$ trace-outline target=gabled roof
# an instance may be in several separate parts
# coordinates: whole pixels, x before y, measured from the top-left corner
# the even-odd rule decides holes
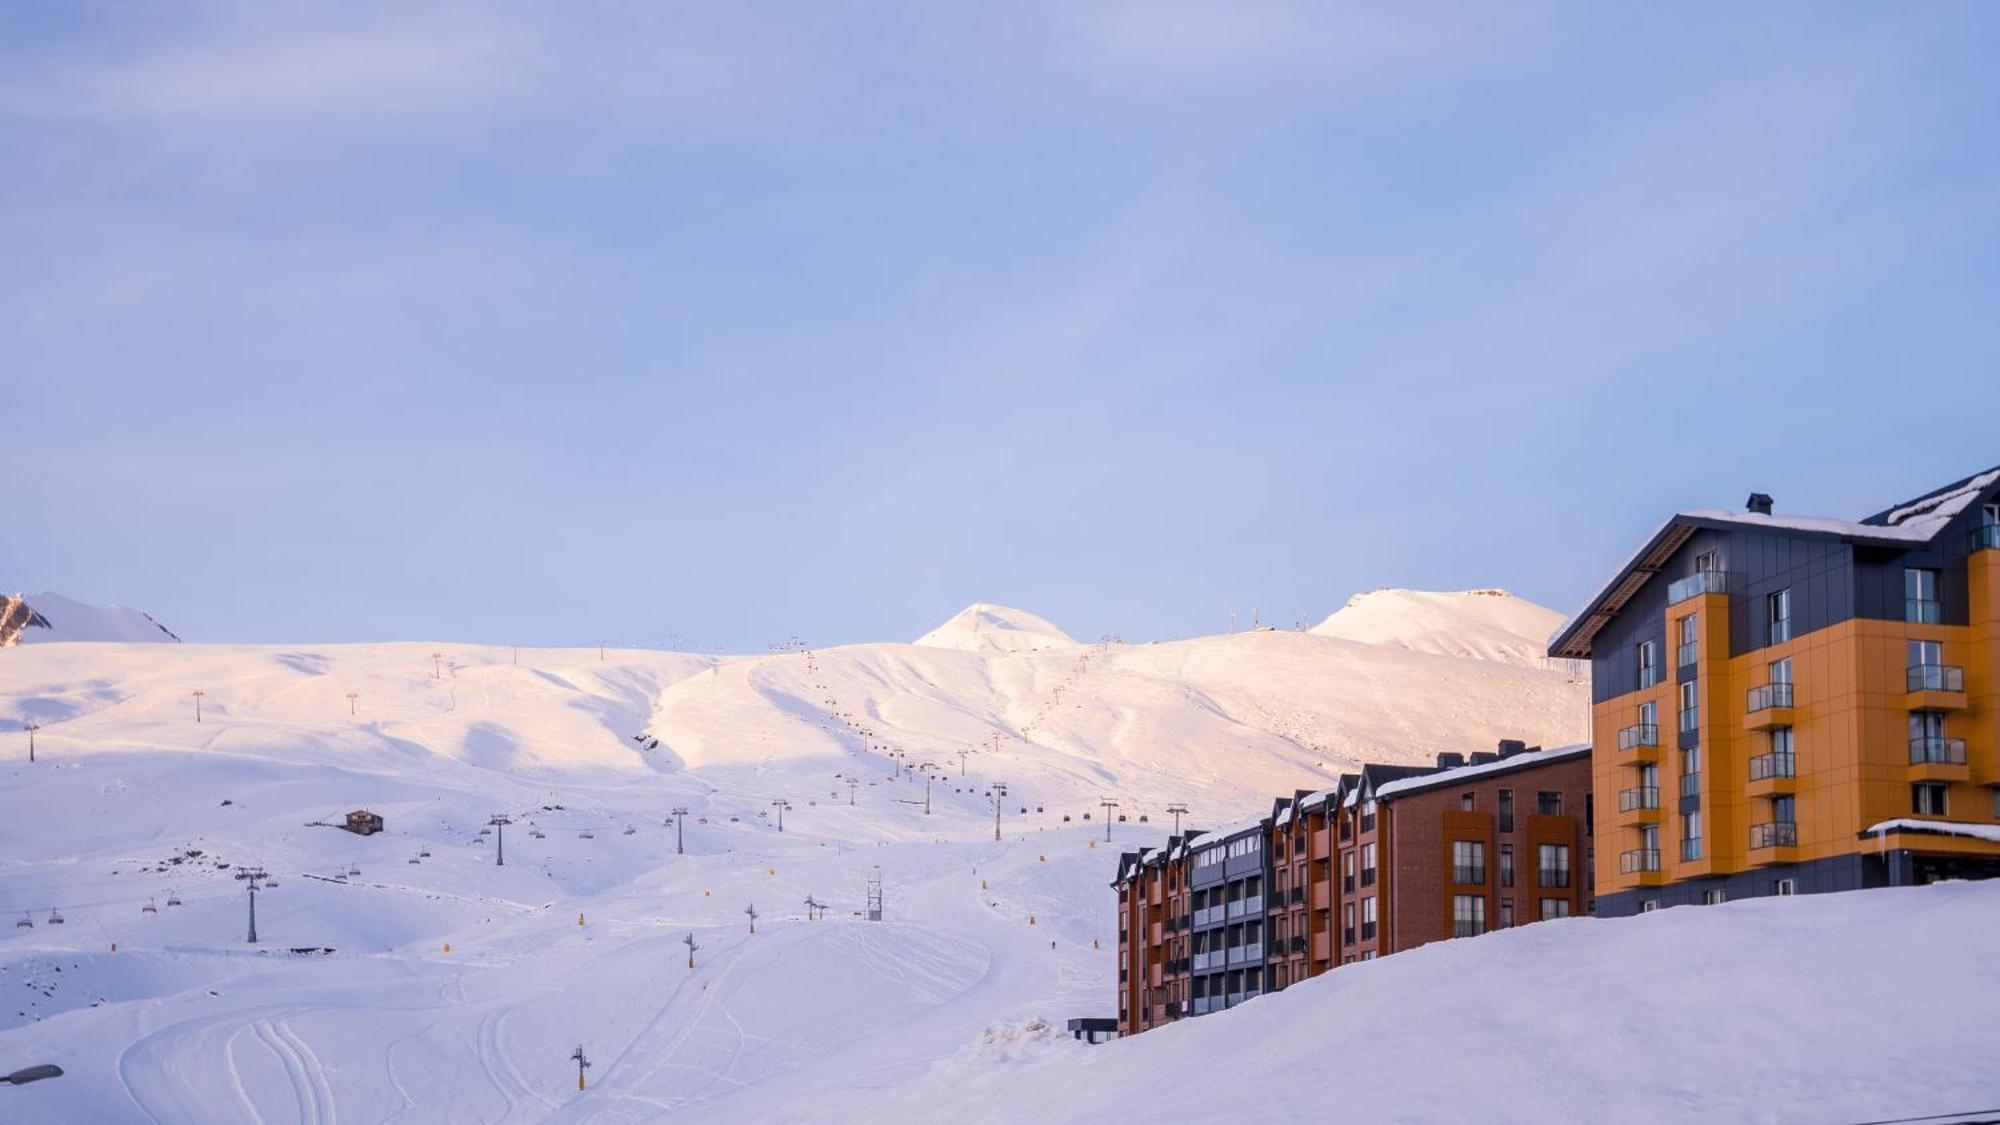
[[[1904,549],[1933,540],[1946,526],[2000,479],[2000,466],[1968,477],[1861,520],[1775,514],[1730,510],[1700,510],[1678,513],[1663,523],[1550,639],[1547,655],[1558,658],[1589,659],[1592,639],[1666,563],[1698,528],[1737,529],[1748,527],[1785,531],[1799,536],[1832,538],[1851,542]]]

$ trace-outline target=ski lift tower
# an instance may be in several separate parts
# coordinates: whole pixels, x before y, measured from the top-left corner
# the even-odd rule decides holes
[[[883,920],[883,885],[880,865],[875,865],[872,869],[866,885],[866,920],[878,922]]]
[[[256,894],[261,882],[267,879],[267,874],[261,867],[247,871],[239,871],[234,878],[246,882],[248,891],[248,927],[247,942],[255,945],[258,941],[255,925],[255,904]]]
[[[1001,839],[1001,816],[1003,804],[1008,792],[1007,785],[1004,781],[996,781],[991,783],[990,794],[993,804],[995,816],[994,839],[998,843]]]

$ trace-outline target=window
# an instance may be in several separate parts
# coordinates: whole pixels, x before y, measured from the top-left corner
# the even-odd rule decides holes
[[[1343,855],[1343,891],[1351,893],[1355,888],[1355,853],[1350,850]]]
[[[1791,624],[1791,600],[1789,588],[1768,595],[1766,599],[1766,607],[1768,643],[1777,644],[1790,640],[1792,635]]]
[[[1562,816],[1562,794],[1558,791],[1537,791],[1537,815],[1552,816]]]
[[[1771,731],[1769,737],[1770,759],[1769,776],[1787,778],[1796,777],[1796,766],[1794,746],[1794,733],[1792,727],[1778,727]],[[1756,771],[1753,766],[1753,776]]]
[[[1702,891],[1702,905],[1718,905],[1726,902],[1726,893],[1720,889],[1710,889]]]
[[[1778,824],[1796,825],[1796,797],[1789,795],[1782,795],[1772,797],[1772,809],[1773,821]]]
[[[1484,844],[1478,841],[1454,841],[1452,845],[1453,867],[1453,879],[1455,883],[1477,885],[1484,883],[1486,867]]]
[[[1509,844],[1501,844],[1499,848],[1499,882],[1501,887],[1512,887],[1514,882],[1513,846]]]
[[[1376,823],[1376,800],[1370,799],[1361,804],[1360,831],[1365,832],[1374,830]]]
[[[1645,824],[1640,827],[1641,849],[1648,852],[1657,852],[1659,847],[1659,826],[1655,824]]]
[[[1344,928],[1343,943],[1351,946],[1356,940],[1355,928],[1356,924],[1356,907],[1354,903],[1350,902],[1343,907],[1343,924]]]
[[[1475,807],[1475,794],[1471,792],[1466,792],[1461,795],[1461,811],[1474,811]]]
[[[1485,931],[1485,897],[1477,895],[1454,895],[1453,908],[1454,937],[1477,936]]]
[[[1360,880],[1362,885],[1366,886],[1375,884],[1376,878],[1376,845],[1371,843],[1361,845],[1361,873]]]
[[[1677,650],[1677,667],[1683,668],[1696,664],[1698,655],[1696,617],[1690,614],[1679,618],[1677,624],[1678,645]]]
[[[1698,745],[1681,750],[1681,786],[1683,795],[1693,792],[1697,788],[1701,765],[1701,753]]]
[[[1792,661],[1789,657],[1767,663],[1768,682],[1775,684],[1782,684],[1789,685],[1793,683],[1792,674]]]
[[[1636,645],[1637,689],[1649,688],[1660,681],[1660,670],[1658,664],[1658,642],[1650,639]]]
[[[1695,731],[1699,725],[1699,712],[1696,681],[1688,681],[1680,684],[1679,729],[1683,733]]]
[[[1545,887],[1566,887],[1570,885],[1570,849],[1567,845],[1540,844],[1538,848],[1538,882]]]
[[[1780,896],[1790,896],[1796,894],[1796,883],[1794,878],[1784,878],[1773,881],[1773,894]]]
[[[1369,941],[1375,939],[1377,922],[1376,899],[1373,895],[1365,897],[1362,901],[1362,914],[1361,941]]]
[[[1639,913],[1647,913],[1656,911],[1659,907],[1658,901],[1654,899],[1641,900]]]
[[[1723,570],[1722,557],[1719,550],[1710,550],[1697,555],[1694,561],[1694,568],[1697,573],[1712,572],[1718,572]]]
[[[1941,604],[1938,591],[1939,572],[1933,569],[1905,568],[1905,620],[1913,623],[1936,624],[1941,622]]]
[[[1542,920],[1567,917],[1571,916],[1571,904],[1569,900],[1564,898],[1544,898],[1538,900],[1538,917]]]
[[[1509,897],[1500,899],[1498,914],[1498,928],[1508,928],[1514,926],[1514,913],[1513,899]]]
[[[1511,789],[1503,788],[1498,791],[1498,816],[1500,832],[1512,832],[1514,828],[1513,794]],[[1642,705],[1642,712],[1647,705]]]
[[[1681,819],[1681,857],[1683,861],[1699,859],[1701,855],[1701,815],[1699,809],[1682,814]]]
[[[1915,815],[1936,816],[1947,816],[1946,784],[1937,782],[1920,782],[1912,784],[1912,810]]]

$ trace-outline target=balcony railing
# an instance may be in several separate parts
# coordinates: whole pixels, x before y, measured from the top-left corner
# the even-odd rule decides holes
[[[1289,950],[1291,954],[1297,955],[1301,955],[1307,952],[1307,939],[1303,936],[1295,936],[1289,939]]]
[[[1988,524],[1973,529],[1971,537],[1972,541],[1971,549],[1975,551],[1986,549],[2000,549],[2000,524]]]
[[[1658,724],[1645,723],[1632,725],[1621,729],[1618,733],[1618,750],[1626,751],[1641,747],[1658,747]]]
[[[1246,905],[1244,900],[1239,899],[1226,903],[1226,919],[1235,919],[1244,916]]]
[[[1754,850],[1777,847],[1797,847],[1797,826],[1795,822],[1782,821],[1778,822],[1753,825],[1750,830],[1750,848]]]
[[[1905,598],[1905,620],[1912,623],[1933,624],[1941,623],[1941,601],[1934,599]]]
[[[1696,731],[1699,725],[1699,708],[1685,708],[1678,711],[1678,728],[1681,733],[1686,733]]]
[[[1486,867],[1480,865],[1460,864],[1453,864],[1453,883],[1474,885],[1485,884]]]
[[[1362,870],[1360,877],[1361,886],[1371,886],[1375,884],[1376,880],[1376,869],[1371,867]]]
[[[1353,946],[1356,942],[1356,931],[1354,927],[1350,926],[1343,929],[1343,945]]]
[[[1297,886],[1290,889],[1290,902],[1294,904],[1303,903],[1306,899],[1306,888],[1302,886]]]
[[[1775,708],[1790,708],[1794,706],[1794,685],[1788,682],[1778,682],[1753,687],[1748,691],[1746,709],[1752,713]]]
[[[1909,740],[1909,761],[1911,765],[1932,764],[1962,765],[1967,762],[1965,739],[1936,736],[1922,736]]]
[[[1695,641],[1676,645],[1676,668],[1684,668],[1696,665],[1698,658],[1698,645]]]
[[[1754,757],[1749,760],[1749,779],[1753,782],[1776,778],[1794,778],[1796,774],[1795,753],[1771,753]]]
[[[1641,666],[1637,674],[1637,687],[1642,690],[1657,685],[1661,679],[1661,671],[1658,664]]]
[[[1690,837],[1682,840],[1680,844],[1680,857],[1682,861],[1691,861],[1700,859],[1702,854],[1701,837]]]
[[[1667,596],[1669,604],[1677,603],[1702,594],[1728,592],[1728,572],[1719,570],[1699,571],[1669,584]]]
[[[1659,789],[1655,786],[1644,786],[1621,790],[1619,796],[1619,807],[1621,812],[1630,812],[1640,810],[1655,810],[1659,808]]]
[[[1354,875],[1344,875],[1342,881],[1344,893],[1352,893],[1355,889],[1356,883]]]
[[[1453,938],[1460,938],[1478,936],[1484,931],[1483,923],[1477,920],[1459,920],[1455,919],[1453,925]]]
[[[1963,667],[1931,664],[1909,666],[1907,670],[1907,691],[1964,692]]]
[[[1538,884],[1544,888],[1565,888],[1569,886],[1571,881],[1571,871],[1566,868],[1540,868],[1538,872]]]
[[[1260,941],[1246,944],[1243,948],[1244,952],[1244,961],[1249,962],[1261,962],[1264,958],[1264,944]]]
[[[1635,849],[1622,852],[1620,856],[1620,874],[1628,874],[1648,872],[1658,872],[1660,868],[1660,854],[1658,849]]]

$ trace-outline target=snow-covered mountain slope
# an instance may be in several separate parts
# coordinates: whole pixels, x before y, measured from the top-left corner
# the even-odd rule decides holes
[[[33,595],[0,596],[0,647],[18,644],[76,641],[132,643],[178,643],[181,639],[143,612],[115,605],[101,606],[84,603],[50,592]]]
[[[1970,935],[2000,933],[2000,883],[1953,883],[1924,887],[1747,901],[1612,920],[1578,917],[1444,943],[1341,969],[1239,1007],[1094,1048],[1020,1027],[1003,1027],[914,1079],[777,1113],[778,1121],[943,1120],[1093,1121],[1115,1119],[1161,1094],[1163,1075],[1226,1074],[1229,1081],[1174,1083],[1172,1120],[1216,1122],[1242,1119],[1245,1091],[1256,1091],[1257,1116],[1278,1120],[1443,1121],[1861,1121],[1958,1114],[1995,1107],[1989,1043],[1990,999],[2000,993],[2000,967]],[[1347,1075],[1331,1088],[1301,1075]],[[1527,1080],[1531,1096],[1495,1097]]]
[[[1545,666],[1547,639],[1564,621],[1558,613],[1499,589],[1446,592],[1379,589],[1353,596],[1346,605],[1310,630],[1315,634],[1433,654],[1464,657],[1539,667]]]
[[[1023,610],[984,603],[974,603],[916,640],[915,644],[926,647],[955,649],[972,652],[1007,653],[1074,646],[1077,642],[1059,627],[1041,617]]]
[[[11,1092],[7,1120],[607,1121],[760,1119],[844,1087],[912,1080],[998,1023],[1105,1013],[1113,1000],[1115,928],[1107,886],[1120,848],[1160,842],[1166,801],[1188,801],[1196,825],[1232,820],[1366,758],[1410,761],[1511,736],[1552,745],[1581,736],[1586,688],[1555,672],[1303,634],[1255,632],[1152,645],[1076,645],[998,652],[887,643],[739,657],[402,643],[334,646],[40,645],[0,662],[0,1058],[61,1064],[68,1076]],[[246,944],[246,863],[278,879],[257,901],[258,946]],[[384,815],[385,832],[364,838],[321,825],[359,807]],[[890,921],[859,921],[866,879],[880,870]],[[581,1095],[569,1055],[581,1044],[594,1064]],[[482,827],[505,812],[505,867]],[[34,765],[17,724],[39,722]],[[1121,802],[1107,842],[1101,798]],[[808,921],[807,896],[832,907],[825,920]]]

